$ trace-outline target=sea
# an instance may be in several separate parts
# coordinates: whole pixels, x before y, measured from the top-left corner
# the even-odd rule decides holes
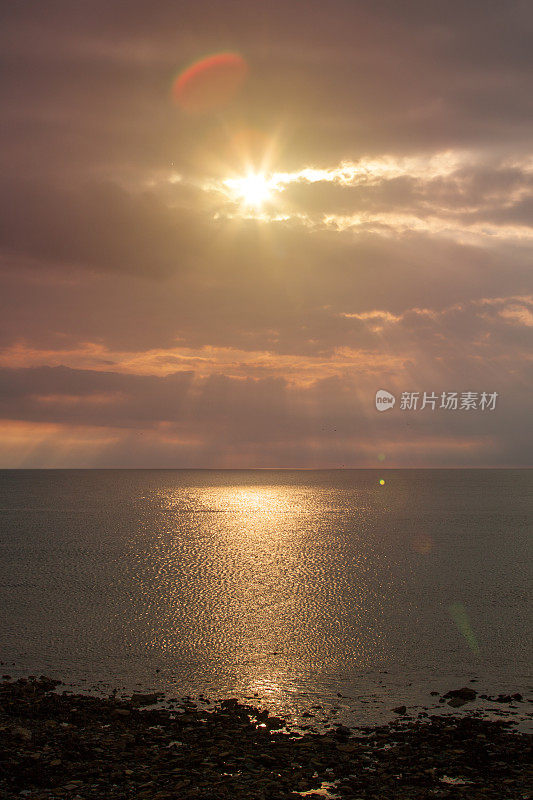
[[[533,471],[524,469],[442,470],[98,470],[4,470],[0,475],[0,671],[14,678],[44,675],[65,681],[62,691],[124,696],[135,691],[162,691],[162,706],[172,698],[236,698],[285,715],[294,725],[382,725],[395,716],[394,707],[406,705],[408,715],[474,712],[512,721],[517,730],[531,729],[531,584],[531,538]],[[479,699],[455,711],[438,695],[465,686],[477,690]],[[506,704],[479,697],[515,693],[523,698]]]

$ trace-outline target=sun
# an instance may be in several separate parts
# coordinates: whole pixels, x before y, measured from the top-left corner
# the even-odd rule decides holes
[[[226,183],[232,191],[236,199],[240,201],[243,205],[253,207],[257,209],[261,208],[263,204],[271,199],[271,184],[264,174],[251,172],[244,177],[227,180]]]

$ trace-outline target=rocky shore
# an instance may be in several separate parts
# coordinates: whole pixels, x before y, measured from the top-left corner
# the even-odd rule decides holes
[[[150,709],[159,699],[158,694],[133,694],[127,701],[113,695],[106,699],[61,692],[61,683],[42,676],[0,683],[0,800],[75,800],[121,798],[140,800],[187,800],[191,798],[272,800],[331,797],[380,800],[418,800],[422,798],[464,798],[468,800],[528,800],[532,798],[531,735],[512,732],[510,721],[489,721],[475,712],[458,717],[421,714],[415,719],[405,717],[405,707],[396,707],[397,720],[378,728],[349,728],[334,724],[325,732],[289,730],[284,719],[270,715],[268,711],[227,698],[213,707],[206,698],[177,700],[173,709]],[[458,688],[441,697],[452,709],[468,703],[476,693],[472,689]],[[508,699],[523,702],[517,694]]]

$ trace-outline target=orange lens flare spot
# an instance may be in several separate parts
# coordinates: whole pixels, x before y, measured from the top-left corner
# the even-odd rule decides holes
[[[196,62],[180,74],[173,84],[172,95],[175,102],[185,111],[191,113],[202,113],[220,108],[227,104],[237,93],[244,82],[248,71],[248,67],[245,60],[238,53],[222,53],[208,57]]]
[[[433,548],[434,543],[432,538],[429,534],[421,533],[413,537],[412,543],[413,549],[417,552],[421,554],[428,554]]]

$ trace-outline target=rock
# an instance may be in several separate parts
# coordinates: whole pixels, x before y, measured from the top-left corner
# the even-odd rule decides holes
[[[221,702],[221,706],[225,708],[234,708],[238,706],[239,702],[237,698],[226,698],[228,699],[223,699]]]
[[[266,722],[268,729],[280,729],[286,724],[286,720],[279,717],[273,716],[268,718]]]
[[[274,757],[266,753],[262,753],[257,756],[255,760],[262,764],[266,766],[276,766],[277,762]]]
[[[395,707],[391,710],[395,713],[400,715],[404,715],[405,714],[407,709],[405,705]]]
[[[452,690],[443,695],[444,699],[454,698],[458,698],[466,702],[474,701],[477,696],[477,692],[469,687],[463,687],[456,690]]]
[[[146,693],[148,694],[136,693],[132,694],[130,702],[134,705],[142,706],[147,705],[151,705],[157,703],[164,695],[160,692],[155,692],[153,693]]]
[[[336,727],[335,736],[339,738],[345,738],[349,736],[351,732],[349,728],[345,726],[341,725],[337,725]]]
[[[453,697],[448,701],[448,705],[452,707],[457,708],[462,706],[466,704],[468,701],[459,697]]]
[[[27,728],[20,726],[18,726],[12,729],[13,734],[26,741],[31,741],[32,737],[32,731]]]
[[[516,693],[512,695],[511,694],[512,699],[516,701],[522,701],[523,698],[521,694],[520,693]]]

